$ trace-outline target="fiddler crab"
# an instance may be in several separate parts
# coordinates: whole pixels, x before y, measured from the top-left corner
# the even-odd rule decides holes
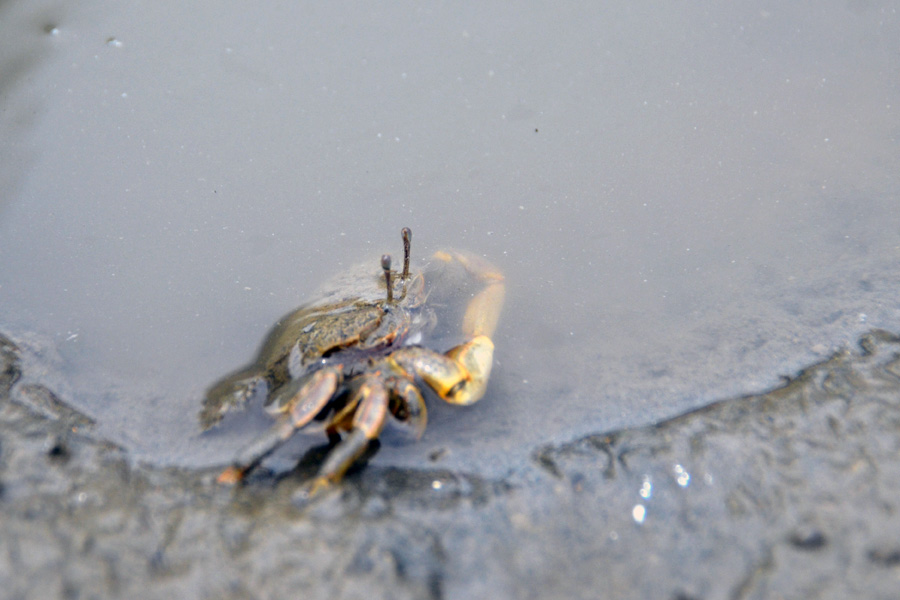
[[[267,337],[254,363],[224,378],[209,389],[199,418],[204,431],[217,424],[229,410],[243,408],[261,385],[266,384],[265,411],[275,419],[274,425],[239,451],[228,468],[218,476],[219,483],[234,484],[300,430],[324,429],[332,446],[307,491],[310,496],[337,483],[390,421],[420,438],[426,426],[427,412],[421,382],[449,404],[470,405],[483,397],[492,368],[494,345],[491,338],[497,325],[505,292],[504,276],[483,258],[457,251],[438,251],[424,268],[415,271],[410,265],[411,230],[402,228],[404,255],[402,273],[391,269],[390,255],[381,256],[381,271],[367,265],[334,278],[321,292],[320,298],[282,317]],[[450,348],[443,353],[429,348],[444,342]]]

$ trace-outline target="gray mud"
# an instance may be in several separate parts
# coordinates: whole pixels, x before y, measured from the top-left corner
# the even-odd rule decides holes
[[[766,394],[730,399],[652,426],[592,434],[567,443],[534,447],[531,463],[497,480],[445,469],[357,468],[338,489],[308,502],[298,493],[318,458],[313,452],[295,472],[278,479],[262,471],[237,490],[214,484],[214,471],[135,466],[123,450],[96,438],[91,421],[61,403],[50,390],[22,382],[16,343],[0,337],[0,574],[5,598],[345,598],[655,598],[688,599],[800,597],[835,598],[896,598],[900,574],[900,337],[874,330],[860,340],[859,349],[842,351]]]

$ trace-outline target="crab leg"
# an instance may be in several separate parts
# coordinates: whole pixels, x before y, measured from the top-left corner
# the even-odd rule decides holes
[[[284,414],[272,427],[239,451],[231,465],[219,475],[217,482],[225,484],[233,484],[241,480],[246,473],[288,440],[296,431],[309,423],[327,404],[335,392],[339,377],[339,369],[327,368],[315,372],[309,379],[292,381],[276,394],[275,400],[269,409]]]
[[[365,382],[360,386],[357,392],[358,406],[354,414],[350,433],[330,451],[309,491],[310,496],[322,489],[330,486],[340,481],[344,474],[365,451],[370,441],[377,438],[383,428],[388,410],[388,392],[378,376],[373,375],[366,378]]]
[[[396,421],[411,432],[417,441],[424,433],[427,423],[427,409],[422,395],[412,381],[398,377],[389,382],[391,403],[389,409]]]

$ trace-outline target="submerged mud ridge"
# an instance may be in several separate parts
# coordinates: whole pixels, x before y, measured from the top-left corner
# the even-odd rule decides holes
[[[728,400],[653,426],[595,435],[533,449],[533,462],[497,481],[444,470],[356,469],[339,489],[307,503],[297,494],[315,459],[278,481],[262,473],[233,491],[215,485],[213,472],[132,466],[125,451],[95,438],[90,421],[61,403],[50,390],[21,381],[16,344],[0,336],[0,578],[6,598],[196,597],[201,598],[463,598],[470,597],[567,598],[624,597],[643,598],[894,597],[900,576],[900,338],[878,330],[863,337],[858,348],[807,369],[783,387],[766,394]]]

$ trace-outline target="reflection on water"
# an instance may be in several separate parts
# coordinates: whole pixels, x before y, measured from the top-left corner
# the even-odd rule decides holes
[[[761,389],[873,326],[896,327],[900,217],[894,207],[898,189],[897,57],[898,15],[889,4],[826,3],[813,12],[796,7],[671,8],[641,2],[587,10],[411,7],[349,11],[293,5],[245,12],[215,4],[47,8],[6,3],[1,23],[0,154],[3,211],[0,215],[0,329],[44,336],[63,365],[46,373],[111,436],[143,459],[196,464],[218,461],[253,430],[200,438],[195,420],[204,388],[236,365],[250,361],[267,329],[336,270],[394,249],[400,226],[412,226],[423,253],[450,245],[485,254],[506,272],[509,289],[497,341],[495,376],[485,401],[465,410],[439,406],[420,445],[383,448],[376,461],[416,464],[439,448],[445,464],[490,471],[516,464],[539,442],[649,422],[707,403],[715,397]]]

